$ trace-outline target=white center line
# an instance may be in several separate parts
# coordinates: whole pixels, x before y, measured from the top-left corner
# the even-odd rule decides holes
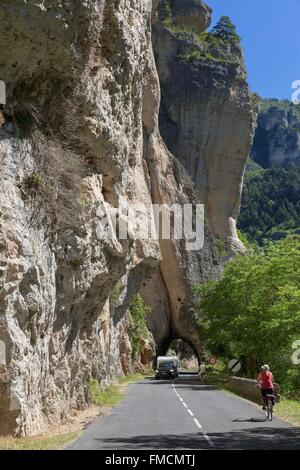
[[[211,438],[204,432],[203,433],[202,432],[203,436],[209,444],[211,447],[215,447],[215,445]]]
[[[202,429],[202,426],[196,418],[193,418],[194,421],[196,425],[199,429]]]
[[[193,418],[194,422],[198,429],[201,429],[201,433],[205,439],[211,447],[215,447],[215,445],[211,438],[202,430],[202,426],[198,420],[197,418]],[[172,382],[172,386],[175,393],[184,406],[187,410],[191,417],[192,416],[193,417],[194,415],[194,413],[189,409],[187,405],[181,397],[177,391],[173,383]]]

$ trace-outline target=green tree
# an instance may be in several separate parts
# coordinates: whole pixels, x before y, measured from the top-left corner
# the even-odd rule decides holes
[[[237,257],[226,265],[222,278],[218,281],[212,281],[204,285],[197,285],[195,289],[197,300],[197,320],[201,337],[208,338],[207,347],[213,351],[217,348],[223,350],[226,357],[236,356],[249,359],[246,363],[246,369],[249,375],[254,375],[261,363],[270,362],[277,378],[288,387],[293,388],[289,381],[289,376],[298,377],[300,381],[300,374],[299,367],[296,373],[291,361],[292,349],[292,344],[295,339],[299,339],[300,329],[300,239],[295,237],[288,237],[280,242],[269,244],[263,248],[250,249],[247,255]],[[253,367],[248,367],[250,361]]]
[[[248,236],[250,241],[256,241],[261,244],[267,239],[274,240],[281,238],[289,234],[298,233],[300,226],[300,166],[292,163],[282,167],[272,167],[265,170],[261,168],[252,172],[246,172],[243,193],[240,216],[238,222],[240,230]]]
[[[223,40],[235,41],[239,41],[240,39],[239,35],[237,33],[236,27],[228,16],[222,16],[219,21],[216,25],[212,30],[213,35]]]
[[[169,0],[165,0],[159,4],[158,9],[158,18],[161,23],[166,27],[168,27],[171,25],[172,19],[172,13],[170,5]]]

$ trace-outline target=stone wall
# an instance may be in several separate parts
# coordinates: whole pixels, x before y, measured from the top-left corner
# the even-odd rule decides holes
[[[255,380],[245,378],[235,377],[229,377],[228,382],[229,388],[235,393],[258,404],[261,404],[260,394],[260,390],[256,387],[257,381]],[[279,393],[279,385],[274,383],[275,387],[275,392],[277,397]]]

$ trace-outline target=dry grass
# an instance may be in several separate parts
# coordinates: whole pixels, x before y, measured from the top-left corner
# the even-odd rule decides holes
[[[78,123],[77,109],[79,105],[73,95],[73,86],[66,87],[62,81],[48,83],[48,76],[37,78],[34,84],[26,83],[19,83],[9,104],[8,111],[14,120],[18,133],[18,138],[27,140],[32,148],[32,154],[34,161],[34,166],[19,184],[24,199],[32,212],[32,223],[50,226],[55,225],[59,227],[75,229],[80,226],[80,217],[82,217],[82,208],[80,202],[82,190],[81,185],[82,178],[87,174],[86,152],[75,142]],[[50,86],[47,92],[47,102],[42,105],[36,96],[36,88],[39,83]]]
[[[77,438],[78,438],[81,433],[80,431],[65,434],[49,437],[42,437],[22,438],[4,437],[0,437],[0,450],[53,450],[62,448]]]
[[[36,129],[30,133],[30,140],[33,148],[33,152],[35,163],[34,171],[26,176],[20,184],[24,199],[31,205],[33,222],[45,222],[49,225],[56,224],[63,228],[80,226],[80,220],[81,208],[80,204],[81,186],[81,181],[84,173],[85,165],[82,159],[69,149],[65,147],[53,136],[47,136],[40,131]]]
[[[300,402],[292,400],[284,399],[283,400],[276,404],[275,413],[276,411],[276,416],[297,426],[300,426]]]

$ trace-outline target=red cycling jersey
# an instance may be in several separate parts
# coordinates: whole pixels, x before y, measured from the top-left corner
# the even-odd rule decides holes
[[[267,389],[274,388],[274,383],[273,385],[274,380],[272,372],[268,371],[262,371],[259,376],[259,380],[261,387],[261,389]]]

